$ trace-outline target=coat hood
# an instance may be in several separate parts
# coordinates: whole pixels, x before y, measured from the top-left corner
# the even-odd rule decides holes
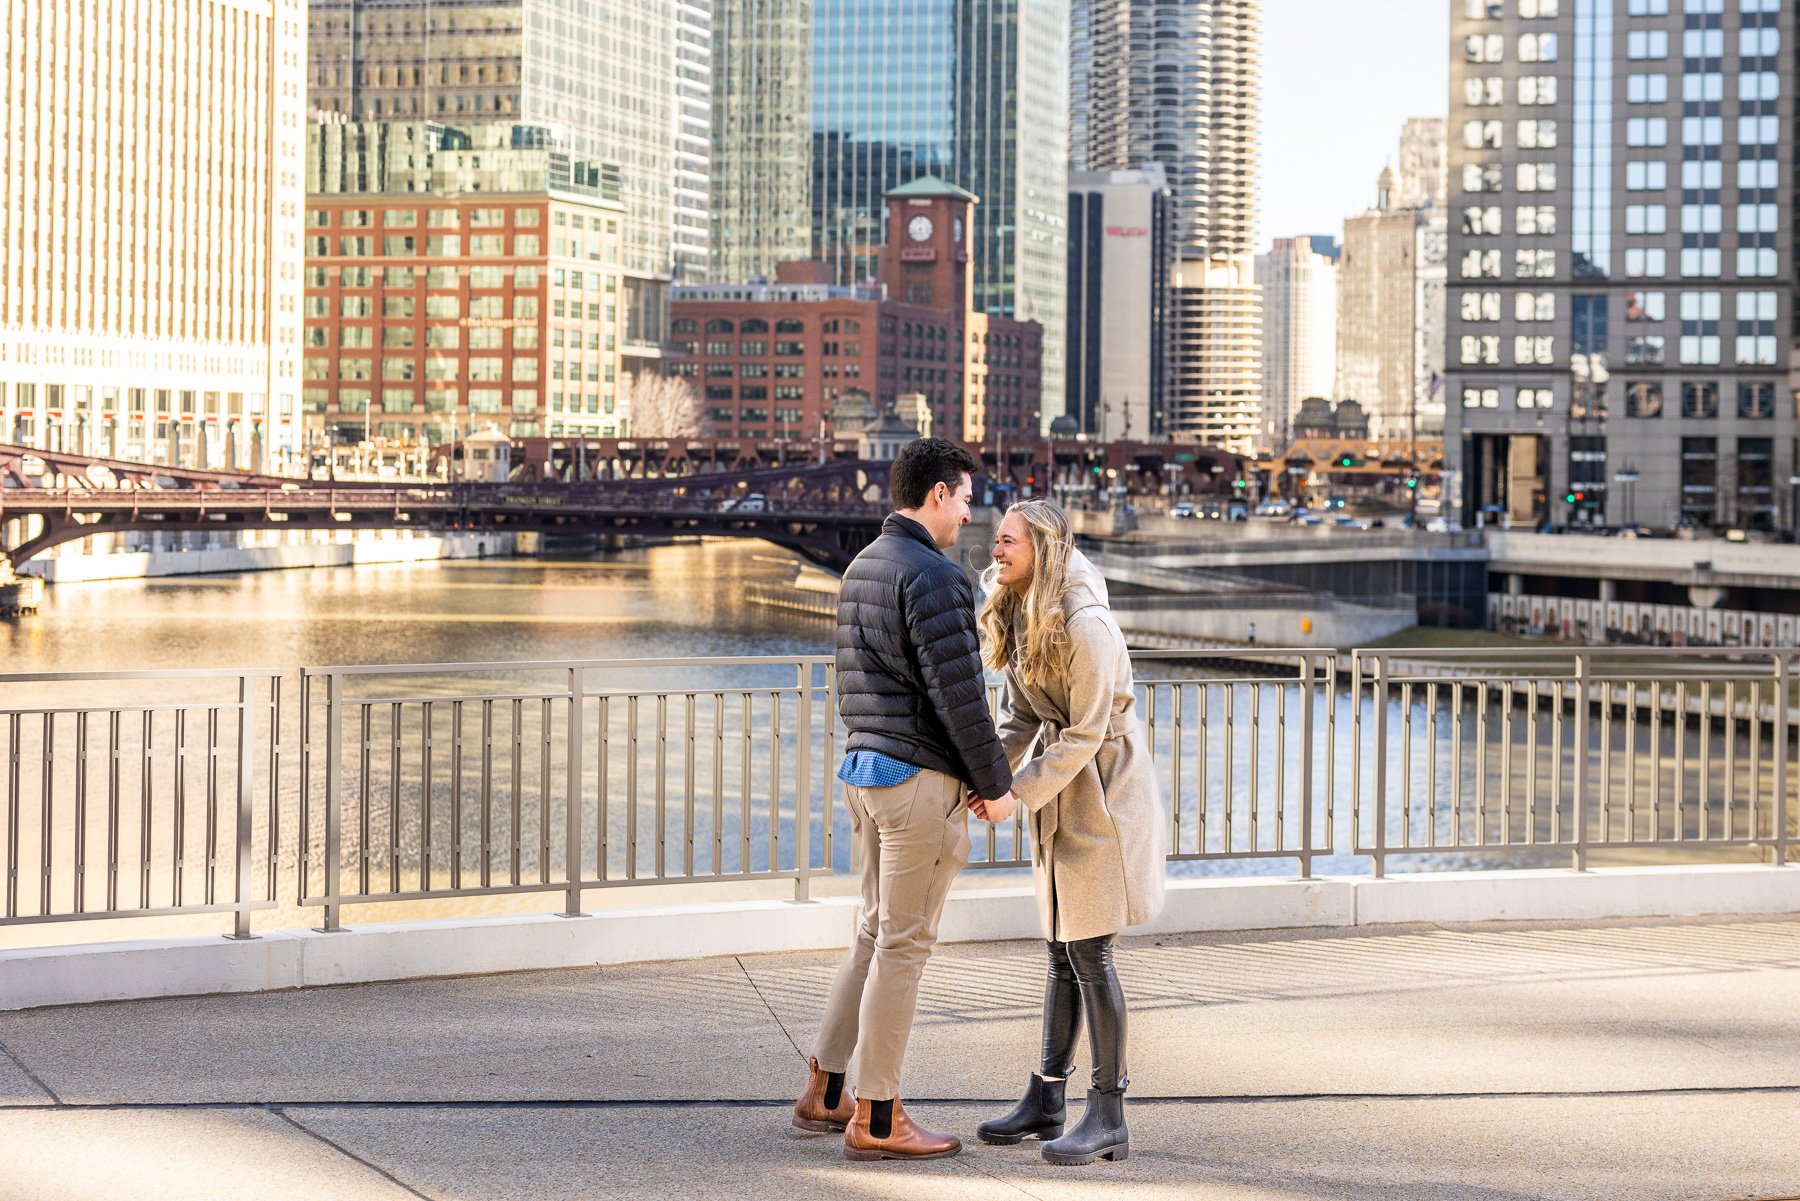
[[[1104,576],[1079,549],[1071,551],[1067,567],[1067,580],[1063,596],[1065,620],[1086,607],[1108,607],[1108,593]]]

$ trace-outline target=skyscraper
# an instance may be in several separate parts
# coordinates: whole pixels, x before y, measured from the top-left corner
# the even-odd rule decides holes
[[[1077,421],[1077,429],[1106,441],[1142,439],[1162,434],[1172,365],[1169,293],[1173,248],[1172,204],[1164,170],[1154,163],[1143,170],[1102,173],[1070,171],[1068,411]]]
[[[1066,0],[814,0],[812,45],[813,247],[843,284],[874,277],[888,191],[921,176],[936,175],[977,195],[970,242],[976,309],[1043,325],[1043,424],[1063,412],[1067,214],[1069,8]]]
[[[0,440],[72,452],[213,468],[280,469],[300,446],[301,206],[304,4],[293,0],[250,6],[174,0],[104,12],[64,0],[8,5],[0,18]]]
[[[708,185],[710,145],[710,0],[511,0],[450,4],[424,0],[311,0],[308,44],[310,109],[359,121],[439,121],[465,128],[478,122],[545,128],[574,159],[616,164],[624,204],[623,263],[639,323],[628,336],[638,343],[660,342],[662,327],[640,323],[666,311],[666,282],[674,272],[693,279],[707,271]]]
[[[1448,499],[1460,493],[1463,518],[1569,525],[1631,521],[1657,525],[1784,527],[1790,525],[1795,429],[1791,359],[1795,11],[1774,1],[1573,0],[1478,4],[1459,2],[1452,9],[1449,172],[1457,211],[1450,232]]]
[[[1445,291],[1445,212],[1431,197],[1432,169],[1406,171],[1389,164],[1379,176],[1375,207],[1345,221],[1343,250],[1338,279],[1336,397],[1357,401],[1367,418],[1371,436],[1385,441],[1441,436],[1443,426],[1442,376]],[[1408,158],[1408,141],[1402,137],[1402,162]],[[1408,122],[1408,132],[1433,124]],[[1419,144],[1411,146],[1416,165]]]
[[[1256,257],[1256,282],[1261,294],[1263,318],[1263,409],[1259,445],[1278,452],[1291,438],[1291,418],[1305,398],[1330,398],[1335,374],[1338,262],[1342,250],[1334,239],[1323,237],[1276,238],[1270,251]]]
[[[712,176],[713,210],[711,277],[716,282],[735,285],[757,277],[774,278],[777,263],[806,259],[811,251],[810,31],[813,0],[713,0]]]
[[[1260,310],[1253,275],[1255,176],[1258,129],[1260,0],[1075,0],[1075,53],[1071,161],[1088,170],[1119,170],[1153,162],[1165,164],[1176,209],[1176,255],[1171,299],[1174,311],[1176,369],[1166,429],[1245,451],[1258,439],[1261,402]]]

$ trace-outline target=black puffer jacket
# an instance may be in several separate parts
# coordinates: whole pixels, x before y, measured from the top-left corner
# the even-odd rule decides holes
[[[973,592],[961,569],[940,550],[922,525],[896,513],[886,518],[881,535],[858,555],[845,574],[840,592],[836,660],[840,711],[850,734],[846,749],[875,751],[907,763],[957,777],[985,799],[999,798],[1011,788],[1011,774],[988,709],[973,608]]]

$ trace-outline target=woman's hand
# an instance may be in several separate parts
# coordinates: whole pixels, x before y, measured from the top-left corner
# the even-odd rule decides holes
[[[1011,819],[1017,808],[1019,800],[1011,790],[999,798],[991,800],[984,799],[971,793],[969,799],[969,809],[980,819],[995,824]]]

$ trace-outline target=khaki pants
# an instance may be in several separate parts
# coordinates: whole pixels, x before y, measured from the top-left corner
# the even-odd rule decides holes
[[[832,987],[815,1052],[821,1070],[846,1072],[853,1051],[858,1054],[857,1096],[874,1101],[899,1096],[899,1078],[913,1022],[920,975],[935,943],[940,915],[952,881],[969,856],[968,812],[962,782],[942,773],[925,769],[900,784],[883,788],[846,787],[854,834],[861,856],[862,921]]]

